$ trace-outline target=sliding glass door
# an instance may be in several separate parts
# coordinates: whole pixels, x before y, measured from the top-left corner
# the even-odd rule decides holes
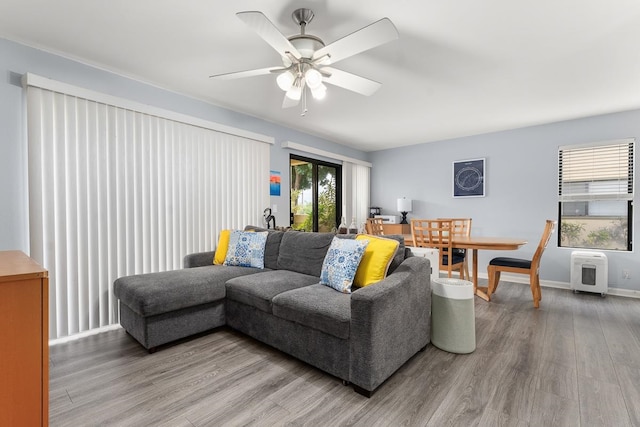
[[[329,232],[335,230],[339,223],[341,213],[339,209],[341,205],[341,169],[340,165],[303,157],[290,155],[290,183],[291,226],[297,230],[324,232]]]

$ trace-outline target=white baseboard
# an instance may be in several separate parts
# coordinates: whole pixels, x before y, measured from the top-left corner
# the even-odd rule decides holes
[[[106,326],[85,331],[68,336],[55,339],[49,341],[49,346],[65,343],[97,334],[108,331],[120,329],[123,328],[118,324],[111,325]]]
[[[609,287],[607,291],[607,295],[612,295],[633,298],[640,298],[640,291],[618,288]],[[570,290],[571,286],[569,282],[564,282],[545,280],[541,280],[540,283],[541,287],[546,287]],[[529,284],[528,276],[524,275],[512,275],[502,273],[500,279],[507,281],[517,283]],[[478,274],[478,277],[484,279],[488,279],[488,274]]]

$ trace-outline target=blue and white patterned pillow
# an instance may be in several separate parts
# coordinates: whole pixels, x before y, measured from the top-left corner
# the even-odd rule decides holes
[[[362,258],[366,247],[370,241],[364,240],[343,239],[334,237],[324,260],[320,278],[320,283],[331,287],[343,293],[351,293],[351,288],[357,269]]]
[[[264,265],[265,246],[268,232],[249,232],[233,230],[230,236],[228,248],[224,263],[224,265],[231,266],[253,267],[263,269]]]

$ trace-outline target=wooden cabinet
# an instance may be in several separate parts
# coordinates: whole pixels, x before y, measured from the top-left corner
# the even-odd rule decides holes
[[[396,234],[411,234],[411,228],[410,224],[384,224],[383,227],[385,235]]]
[[[0,251],[0,426],[48,426],[48,386],[49,382],[48,331],[48,272],[37,263],[20,251]]]

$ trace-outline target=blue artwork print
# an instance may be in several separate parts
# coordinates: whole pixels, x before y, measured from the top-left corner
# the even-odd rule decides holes
[[[270,196],[280,196],[281,194],[281,175],[279,171],[272,171],[274,170],[270,171]]]

